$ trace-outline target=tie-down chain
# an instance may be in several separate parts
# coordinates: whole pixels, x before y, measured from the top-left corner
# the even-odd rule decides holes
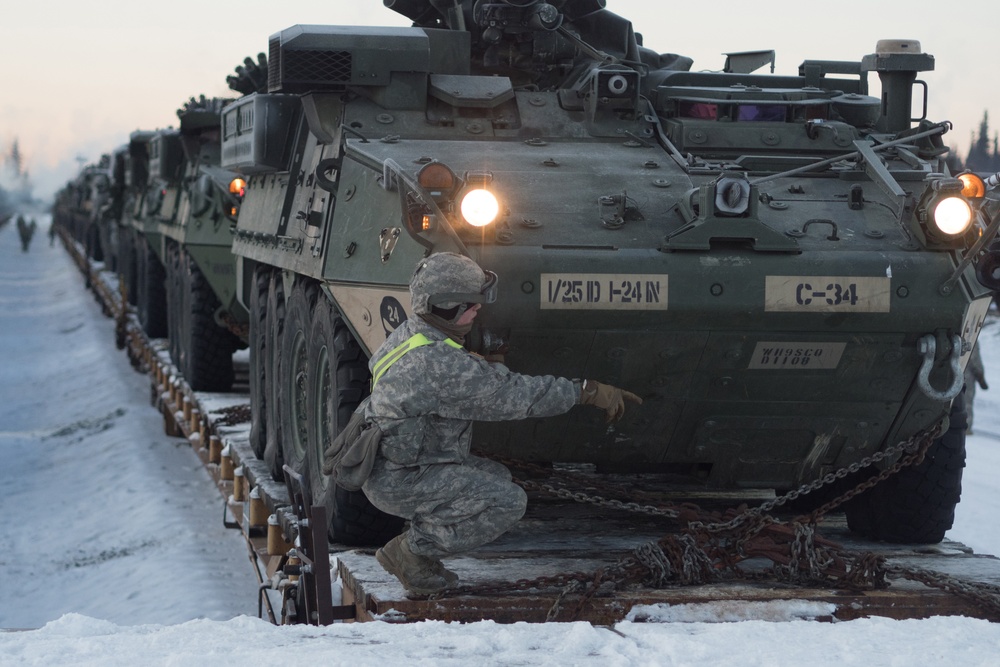
[[[508,582],[454,587],[430,597],[437,598],[465,595],[497,595],[518,591],[556,589],[561,590],[546,620],[556,620],[569,596],[579,596],[570,618],[577,619],[591,598],[631,583],[660,589],[673,585],[695,585],[727,579],[771,579],[802,584],[812,583],[855,590],[886,589],[889,578],[906,578],[964,596],[1000,618],[1000,590],[926,570],[886,565],[885,557],[869,553],[852,553],[817,534],[816,525],[825,514],[906,467],[919,464],[943,426],[940,422],[899,443],[750,509],[742,507],[720,512],[706,510],[694,504],[665,502],[651,494],[562,470],[555,470],[522,461],[498,459],[522,475],[514,480],[525,489],[580,503],[667,518],[678,523],[682,529],[636,548],[613,564],[589,573],[577,572]],[[897,462],[805,515],[783,522],[770,514],[774,509],[898,455]],[[774,563],[769,572],[747,572],[738,566],[744,561],[764,558]],[[545,483],[530,478],[549,477]]]

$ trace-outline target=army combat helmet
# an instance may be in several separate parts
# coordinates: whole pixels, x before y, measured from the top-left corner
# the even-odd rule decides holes
[[[447,252],[434,254],[418,263],[410,282],[411,301],[414,312],[419,315],[435,313],[450,321],[458,317],[472,304],[496,302],[497,275],[490,271],[484,271],[471,259],[462,255]]]

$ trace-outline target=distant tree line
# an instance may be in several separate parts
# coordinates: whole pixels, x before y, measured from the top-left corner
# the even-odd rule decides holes
[[[11,147],[0,158],[0,222],[8,221],[16,210],[32,203],[32,187],[25,161],[20,149],[18,140],[15,138]]]
[[[995,173],[1000,172],[1000,150],[998,150],[998,135],[994,132],[991,139],[989,124],[988,111],[984,111],[984,115],[979,127],[978,135],[973,135],[970,146],[963,167],[969,170],[980,173]]]

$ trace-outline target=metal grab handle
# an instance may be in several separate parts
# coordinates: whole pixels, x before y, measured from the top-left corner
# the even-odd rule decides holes
[[[937,391],[930,384],[929,377],[934,361],[936,353],[936,337],[928,333],[920,339],[920,351],[923,356],[923,361],[918,373],[918,386],[925,395],[933,400],[944,401],[949,401],[955,398],[963,388],[964,378],[960,365],[960,360],[963,346],[961,336],[953,335],[951,339],[952,345],[950,364],[954,377],[950,387],[944,391]]]

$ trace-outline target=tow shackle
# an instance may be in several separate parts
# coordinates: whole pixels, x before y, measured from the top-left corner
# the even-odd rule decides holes
[[[918,373],[918,386],[927,397],[939,401],[951,401],[960,393],[964,385],[964,375],[960,366],[960,361],[963,350],[963,342],[961,337],[955,334],[951,338],[952,348],[949,362],[954,377],[949,387],[943,391],[938,391],[931,386],[929,376],[934,364],[936,353],[936,337],[930,333],[920,339],[919,350],[923,357],[922,363]]]

